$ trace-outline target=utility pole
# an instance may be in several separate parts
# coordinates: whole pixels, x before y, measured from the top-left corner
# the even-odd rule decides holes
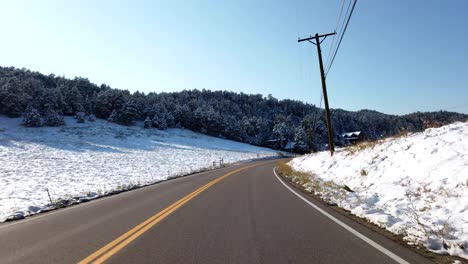
[[[314,38],[311,36],[308,38],[300,39],[299,37],[298,42],[307,41],[317,46],[317,49],[319,61],[321,76],[322,87],[325,106],[326,122],[327,129],[328,133],[329,145],[331,155],[332,157],[335,151],[334,146],[333,134],[331,125],[331,121],[329,108],[327,92],[326,87],[326,79],[324,71],[322,57],[320,43],[328,36],[334,35],[337,33],[335,32],[322,35],[315,34]],[[321,42],[320,38],[323,38]],[[315,42],[312,41],[315,40]]]

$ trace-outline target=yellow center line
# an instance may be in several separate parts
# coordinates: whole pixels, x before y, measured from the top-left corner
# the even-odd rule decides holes
[[[248,166],[232,171],[208,183],[182,198],[176,202],[154,215],[146,220],[142,223],[136,226],[98,250],[79,262],[79,264],[87,264],[91,263],[96,264],[102,263],[108,259],[133,241],[179,208],[207,189],[225,178],[248,168],[264,164],[270,162],[264,162],[257,164]]]

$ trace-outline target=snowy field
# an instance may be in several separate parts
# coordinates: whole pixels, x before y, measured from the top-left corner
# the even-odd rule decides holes
[[[72,118],[66,118],[67,125],[63,127],[28,128],[21,126],[21,118],[12,119],[0,116],[0,221],[4,221],[10,215],[29,215],[49,208],[48,189],[54,203],[59,199],[86,199],[95,198],[113,190],[124,189],[132,185],[145,185],[212,166],[213,162],[223,158],[225,164],[245,160],[278,155],[273,150],[208,136],[181,129],[170,129],[163,131],[152,129],[142,129],[143,124],[127,127],[101,120],[79,124]]]
[[[423,245],[430,250],[438,253],[454,255],[468,259],[468,123],[458,123],[394,139],[387,139],[374,146],[363,149],[339,149],[332,159],[327,151],[294,159],[289,163],[295,170],[315,174],[311,178],[325,186],[348,186],[353,192],[348,192],[340,188],[326,187],[322,189],[312,188],[313,183],[306,183],[304,186],[329,201],[394,233],[404,235],[404,239],[411,244]]]

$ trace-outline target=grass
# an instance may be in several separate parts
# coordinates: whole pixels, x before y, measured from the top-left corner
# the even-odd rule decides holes
[[[360,172],[361,176],[367,176],[368,174],[367,169],[366,171],[363,167],[363,170],[362,168]]]
[[[394,135],[386,137],[385,138],[371,141],[372,140],[361,141],[353,145],[346,147],[346,150],[352,154],[362,151],[366,149],[370,149],[375,147],[383,142],[387,139],[396,139],[404,137],[410,135],[410,132],[406,131],[400,131],[400,132]]]
[[[276,168],[277,172],[295,184],[299,185],[302,189],[308,192],[321,197],[325,202],[330,203],[334,203],[343,200],[348,192],[353,192],[349,187],[345,185],[343,186],[339,185],[332,181],[325,181],[321,180],[318,176],[312,173],[308,173],[296,171],[292,168],[284,161],[279,161]]]
[[[347,147],[346,150],[352,154],[362,151],[366,149],[374,148],[377,144],[381,143],[380,139],[375,141],[362,141],[355,144]]]
[[[302,172],[298,172],[292,169],[287,163],[283,161],[279,161],[277,164],[277,171],[281,174],[287,177],[292,180],[296,183],[302,185],[306,184],[311,183],[312,179],[312,175],[307,173]]]

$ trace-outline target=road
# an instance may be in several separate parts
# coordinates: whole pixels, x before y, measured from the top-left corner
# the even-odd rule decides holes
[[[0,263],[208,263],[406,263],[430,263],[427,259],[385,237],[317,202],[300,194],[302,199],[292,192],[273,172],[275,161],[259,161],[235,165],[166,182],[40,215],[16,222],[0,224]],[[334,221],[308,203],[313,204],[340,223]]]

